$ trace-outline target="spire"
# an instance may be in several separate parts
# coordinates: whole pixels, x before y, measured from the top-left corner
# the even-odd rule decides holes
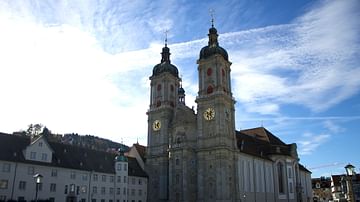
[[[170,63],[170,50],[167,46],[167,36],[168,30],[166,30],[165,33],[165,46],[163,47],[161,55],[162,55],[161,63],[166,62],[166,63]]]
[[[214,17],[215,11],[213,9],[209,9],[211,10],[209,11],[211,16],[211,28],[209,30],[209,35],[208,33],[209,39],[208,45],[212,47],[220,45],[218,43],[218,36],[216,28],[214,26]]]

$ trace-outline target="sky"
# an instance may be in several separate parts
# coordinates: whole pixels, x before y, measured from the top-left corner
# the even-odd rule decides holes
[[[328,176],[345,172],[344,165],[352,163],[360,174],[360,150],[358,146],[360,141],[360,39],[360,2],[356,0],[268,0],[215,0],[211,1],[177,0],[152,1],[148,0],[97,0],[82,1],[50,0],[0,0],[0,131],[9,133],[26,129],[30,123],[42,123],[54,133],[74,133],[94,135],[130,145],[136,142],[147,145],[147,111],[149,107],[150,77],[153,67],[161,61],[160,49],[164,46],[165,30],[168,30],[168,45],[170,49],[172,63],[178,67],[186,93],[186,102],[189,107],[196,106],[195,100],[198,90],[197,61],[201,47],[207,46],[207,34],[211,24],[209,10],[214,9],[214,22],[219,34],[219,44],[227,50],[231,63],[232,89],[236,104],[236,130],[263,126],[287,143],[297,143],[300,162],[313,172],[312,177]]]

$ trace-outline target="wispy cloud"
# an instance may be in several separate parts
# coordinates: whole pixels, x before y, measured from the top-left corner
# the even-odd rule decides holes
[[[297,142],[299,145],[299,154],[302,155],[308,155],[313,153],[316,149],[327,141],[330,137],[330,135],[328,134],[321,134],[317,135],[310,133],[304,133],[303,136],[304,139]]]
[[[142,1],[116,4],[106,3],[99,5],[84,2],[67,5],[63,2],[58,5],[28,3],[0,2],[0,22],[1,26],[0,39],[0,53],[3,57],[0,63],[0,91],[5,99],[1,100],[0,109],[1,113],[0,122],[10,130],[19,129],[33,122],[40,122],[57,132],[73,132],[97,134],[119,141],[121,137],[128,137],[131,144],[139,136],[145,144],[147,130],[145,113],[148,107],[149,77],[153,66],[159,62],[163,36],[163,27],[173,29],[172,35],[192,31],[183,26],[187,20],[187,8],[182,6],[176,19],[171,15],[178,8],[177,4],[159,4]],[[227,49],[233,63],[232,72],[234,96],[244,107],[243,112],[281,117],[282,104],[294,104],[304,106],[314,111],[326,110],[357,93],[360,87],[358,60],[360,27],[359,22],[359,5],[356,1],[328,1],[320,4],[292,23],[230,33],[220,34],[220,45]],[[189,105],[195,105],[194,101],[197,93],[197,80],[196,61],[200,48],[208,43],[205,37],[179,43],[170,43],[172,62],[178,66],[183,79]],[[304,153],[312,151],[318,146],[303,140]],[[317,136],[321,142],[329,137],[325,134]],[[285,119],[307,119],[307,117],[289,117]],[[159,13],[164,16],[163,20],[158,18]],[[238,118],[238,122],[247,120]],[[323,117],[309,117],[314,119]]]

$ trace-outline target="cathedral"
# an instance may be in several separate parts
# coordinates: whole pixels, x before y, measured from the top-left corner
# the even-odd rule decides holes
[[[219,45],[217,29],[212,24],[208,34],[208,45],[201,49],[197,62],[198,68],[198,94],[196,98],[197,108],[196,112],[185,104],[185,91],[182,86],[182,81],[177,67],[170,62],[170,51],[166,41],[161,54],[161,62],[154,66],[150,81],[150,103],[148,113],[148,146],[146,152],[145,169],[149,177],[148,186],[148,202],[166,201],[177,202],[202,202],[267,201],[271,202],[280,201],[310,201],[312,197],[311,184],[311,172],[301,165],[298,158],[296,144],[286,144],[266,129],[262,127],[237,131],[235,127],[235,101],[232,94],[231,77],[231,65],[227,51]]]

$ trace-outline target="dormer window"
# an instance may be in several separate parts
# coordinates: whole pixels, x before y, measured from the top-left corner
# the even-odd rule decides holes
[[[43,145],[43,142],[39,142],[38,145],[40,147],[44,146]]]

